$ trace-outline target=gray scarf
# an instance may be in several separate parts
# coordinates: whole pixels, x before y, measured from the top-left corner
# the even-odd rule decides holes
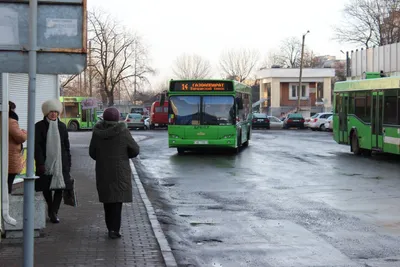
[[[64,189],[65,185],[62,170],[61,144],[60,136],[58,126],[58,120],[53,121],[46,118],[49,123],[49,128],[47,133],[46,148],[45,173],[48,175],[52,175],[51,183],[50,185],[50,189]]]

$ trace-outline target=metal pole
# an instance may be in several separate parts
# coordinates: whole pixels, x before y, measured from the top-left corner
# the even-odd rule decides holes
[[[89,92],[91,98],[92,96],[92,68],[91,51],[92,53],[91,45],[91,41],[89,41],[89,67],[88,65],[89,69]]]
[[[37,56],[37,22],[38,0],[30,0],[29,5],[30,10],[29,37],[29,73],[28,96],[28,131],[27,154],[27,167],[26,176],[24,180],[23,226],[23,267],[34,267],[34,194],[35,196],[34,187],[34,183],[36,178],[34,174],[34,155],[35,123],[35,103]]]
[[[346,74],[347,78],[351,76],[350,61],[349,53],[350,52],[346,51]]]
[[[308,30],[306,34],[303,34],[302,39],[301,57],[300,62],[300,67],[299,82],[299,86],[297,91],[298,95],[298,100],[297,111],[300,111],[301,100],[301,96],[302,80],[302,71],[303,65],[304,47],[305,37],[308,32],[309,34],[309,31]]]

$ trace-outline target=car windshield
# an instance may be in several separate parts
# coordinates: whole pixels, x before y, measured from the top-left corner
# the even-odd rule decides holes
[[[142,115],[140,114],[129,114],[128,117],[132,119],[137,119],[142,118]]]
[[[315,114],[310,118],[317,118],[319,115],[319,113]]]
[[[333,119],[333,115],[332,115],[328,117],[327,120],[332,120]]]
[[[268,116],[266,114],[262,113],[254,113],[253,116],[253,118],[268,118]]]
[[[289,114],[288,117],[289,118],[303,118],[302,114],[296,113],[291,113],[293,114]]]
[[[276,122],[280,122],[282,121],[277,118],[273,116],[269,116],[267,117],[271,120],[269,121]]]

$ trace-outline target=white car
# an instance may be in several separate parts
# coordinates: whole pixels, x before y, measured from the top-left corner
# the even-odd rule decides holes
[[[325,127],[326,131],[333,131],[333,115],[329,116],[331,117],[328,117],[325,123]]]
[[[314,115],[311,117],[309,122],[308,123],[308,127],[312,130],[314,131],[317,130],[325,131],[326,130],[325,125],[326,120],[331,116],[334,115],[330,112],[324,112],[322,113],[318,113]]]
[[[270,122],[270,129],[282,129],[283,127],[283,121],[278,118],[274,116],[268,116],[268,118]]]

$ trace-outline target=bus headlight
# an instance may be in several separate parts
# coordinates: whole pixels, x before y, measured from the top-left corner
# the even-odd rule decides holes
[[[179,138],[179,136],[172,134],[171,133],[170,138],[180,139]]]
[[[227,135],[226,134],[223,138],[225,139],[233,137],[233,135],[231,134]]]

